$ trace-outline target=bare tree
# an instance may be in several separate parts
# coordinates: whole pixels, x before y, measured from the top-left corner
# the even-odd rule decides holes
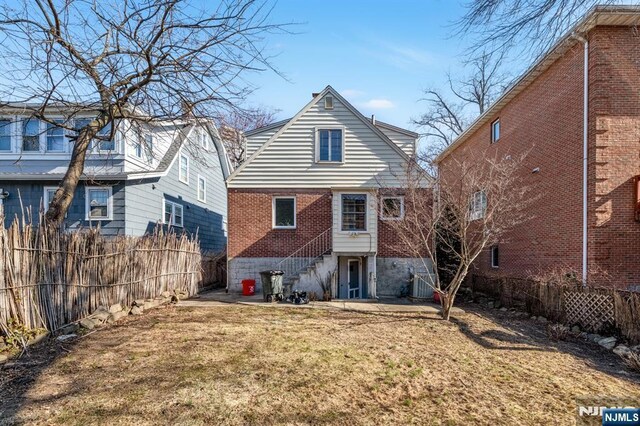
[[[597,5],[609,5],[623,2],[616,0],[536,0],[524,1],[502,0],[473,0],[467,3],[467,12],[457,24],[460,30],[474,36],[477,40],[471,48],[476,51],[486,50],[487,46],[491,46],[493,51],[517,50],[516,55],[522,54],[535,57],[545,52],[575,23],[577,19],[593,7]]]
[[[234,168],[238,167],[246,159],[245,144],[245,132],[272,124],[275,120],[278,110],[267,109],[258,107],[258,108],[232,110],[218,119],[218,124],[221,137],[227,151],[227,153]]]
[[[497,243],[510,230],[529,219],[530,206],[534,201],[530,194],[530,188],[523,184],[518,173],[524,158],[495,158],[480,156],[468,162],[449,159],[439,169],[438,176],[433,176],[415,163],[411,167],[404,190],[405,209],[403,219],[388,222],[402,243],[390,248],[423,260],[424,270],[433,270],[435,279],[429,284],[440,296],[443,318],[447,321],[458,291],[472,264],[484,250]],[[425,182],[431,183],[431,189],[425,189]]]
[[[423,135],[426,139],[426,146],[421,155],[428,162],[434,158],[445,148],[450,145],[455,138],[463,132],[473,119],[484,112],[507,85],[508,75],[501,70],[505,56],[501,53],[484,53],[470,60],[465,64],[470,70],[469,74],[456,79],[448,74],[449,93],[434,89],[426,90],[424,100],[427,104],[427,111],[418,118],[413,120],[415,124],[424,129]]]
[[[72,137],[73,149],[68,169],[47,211],[46,218],[51,224],[60,224],[69,208],[84,167],[87,149],[93,139],[112,140],[120,122],[150,122],[173,120],[180,126],[188,119],[219,116],[221,110],[230,110],[250,93],[241,77],[248,72],[270,69],[269,58],[263,54],[263,36],[269,32],[283,30],[283,26],[270,24],[267,19],[271,10],[267,0],[229,0],[214,4],[206,2],[197,5],[186,0],[124,0],[117,2],[74,0],[59,2],[52,0],[20,0],[0,6],[0,33],[4,39],[0,58],[0,73],[12,76],[10,85],[0,88],[0,105],[19,106],[30,116],[65,129]],[[88,110],[96,113],[78,129],[75,117]],[[64,113],[64,120],[55,121],[50,118],[52,110]],[[111,129],[104,135],[98,134],[102,129]]]

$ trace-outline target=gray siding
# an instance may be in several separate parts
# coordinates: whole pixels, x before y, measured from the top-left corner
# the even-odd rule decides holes
[[[65,226],[69,229],[89,228],[99,226],[106,235],[116,235],[125,233],[125,194],[123,182],[80,182],[65,220]],[[37,223],[39,218],[39,210],[42,203],[45,186],[57,186],[60,181],[39,181],[35,182],[15,181],[0,181],[0,187],[11,194],[3,203],[5,218],[5,226],[9,226],[15,217],[22,218],[23,208],[28,219],[29,211],[34,223]],[[113,198],[113,220],[89,221],[85,220],[86,216],[85,205],[85,185],[94,186],[111,186]]]
[[[202,151],[195,153],[184,151],[190,159],[189,176],[189,185],[179,181],[179,157],[177,156],[166,176],[158,178],[127,181],[126,188],[126,233],[132,235],[142,235],[151,230],[163,219],[163,198],[183,205],[184,230],[191,235],[198,235],[202,249],[206,251],[220,251],[226,246],[226,233],[225,229],[227,202],[223,172],[214,146],[210,146],[210,152],[204,155]],[[198,174],[206,179],[206,203],[197,200],[197,182]]]

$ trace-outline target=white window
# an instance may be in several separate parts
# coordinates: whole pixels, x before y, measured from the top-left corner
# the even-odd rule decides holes
[[[25,152],[33,152],[40,151],[40,121],[36,119],[32,118],[30,119],[24,119],[22,122],[22,150]]]
[[[188,184],[189,182],[189,158],[184,154],[180,154],[179,161],[179,180],[184,183]]]
[[[96,135],[96,139],[91,142],[89,146],[90,151],[108,152],[115,151],[115,142],[112,138],[108,140],[106,139],[110,138],[112,131],[112,123],[108,123],[103,129],[99,130]],[[74,121],[74,128],[78,131],[87,126],[94,118],[76,118]]]
[[[94,187],[89,186],[85,188],[86,205],[85,203],[86,213],[86,220],[111,220],[113,207],[112,204],[112,187]]]
[[[331,96],[326,96],[324,99],[324,105],[325,109],[333,109],[333,97]]]
[[[136,141],[133,148],[134,148],[134,155],[138,158],[142,158],[143,149],[143,145],[142,136],[140,133],[136,134]]]
[[[470,204],[470,220],[475,220],[483,218],[485,214],[487,206],[487,197],[485,191],[476,191],[473,195]]]
[[[170,225],[179,227],[183,227],[183,206],[180,204],[166,200],[163,200],[163,223]]]
[[[367,231],[367,194],[341,194],[342,220],[341,231]]]
[[[204,131],[199,132],[199,135],[200,145],[203,149],[208,150],[209,148],[209,139],[207,134],[208,133],[203,130]]]
[[[12,151],[12,120],[7,118],[0,118],[0,151]]]
[[[198,201],[205,202],[206,202],[206,180],[203,176],[198,176],[198,180],[197,195]]]
[[[152,134],[148,134],[146,135],[145,136],[145,150],[148,162],[149,160],[150,162],[153,158],[154,139]]]
[[[491,123],[491,143],[494,143],[498,141],[500,137],[500,120],[498,119]]]
[[[54,197],[58,187],[44,187],[43,202],[43,206],[45,210],[47,210]]]
[[[498,245],[494,245],[496,246],[491,247],[491,267],[494,268],[498,268],[499,266],[499,249]]]
[[[392,197],[382,197],[381,202],[381,212],[380,210],[381,219],[386,220],[398,220],[404,218],[404,197],[398,196],[394,196]]]
[[[279,196],[277,197],[273,197],[272,206],[272,226],[276,229],[292,229],[296,228],[296,198],[288,196]]]
[[[344,149],[343,136],[344,133],[342,129],[317,129],[317,136],[316,150],[317,154],[317,161],[322,162],[335,162],[339,163],[343,162],[343,147]]]
[[[46,134],[46,152],[65,152],[65,135],[64,128],[51,123],[46,124],[47,129]],[[57,119],[52,121],[57,124],[62,124],[64,121],[60,119]]]

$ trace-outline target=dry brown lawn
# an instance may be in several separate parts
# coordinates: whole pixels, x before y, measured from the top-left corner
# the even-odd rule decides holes
[[[625,371],[615,356],[582,342],[549,342],[543,327],[529,320],[514,320],[488,312],[468,312],[450,323],[416,314],[373,314],[317,309],[249,307],[236,305],[222,305],[209,308],[162,308],[97,331],[73,342],[44,344],[0,372],[0,424],[177,424],[194,425],[241,424],[575,424],[575,397],[583,395],[608,395],[640,398],[640,377]]]

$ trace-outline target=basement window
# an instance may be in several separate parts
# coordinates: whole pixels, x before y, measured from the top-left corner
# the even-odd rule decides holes
[[[272,216],[273,220],[272,227],[275,229],[296,229],[296,197],[274,197],[272,203]]]
[[[499,249],[498,245],[494,245],[496,246],[491,247],[491,267],[494,268],[498,268],[499,266]]]

